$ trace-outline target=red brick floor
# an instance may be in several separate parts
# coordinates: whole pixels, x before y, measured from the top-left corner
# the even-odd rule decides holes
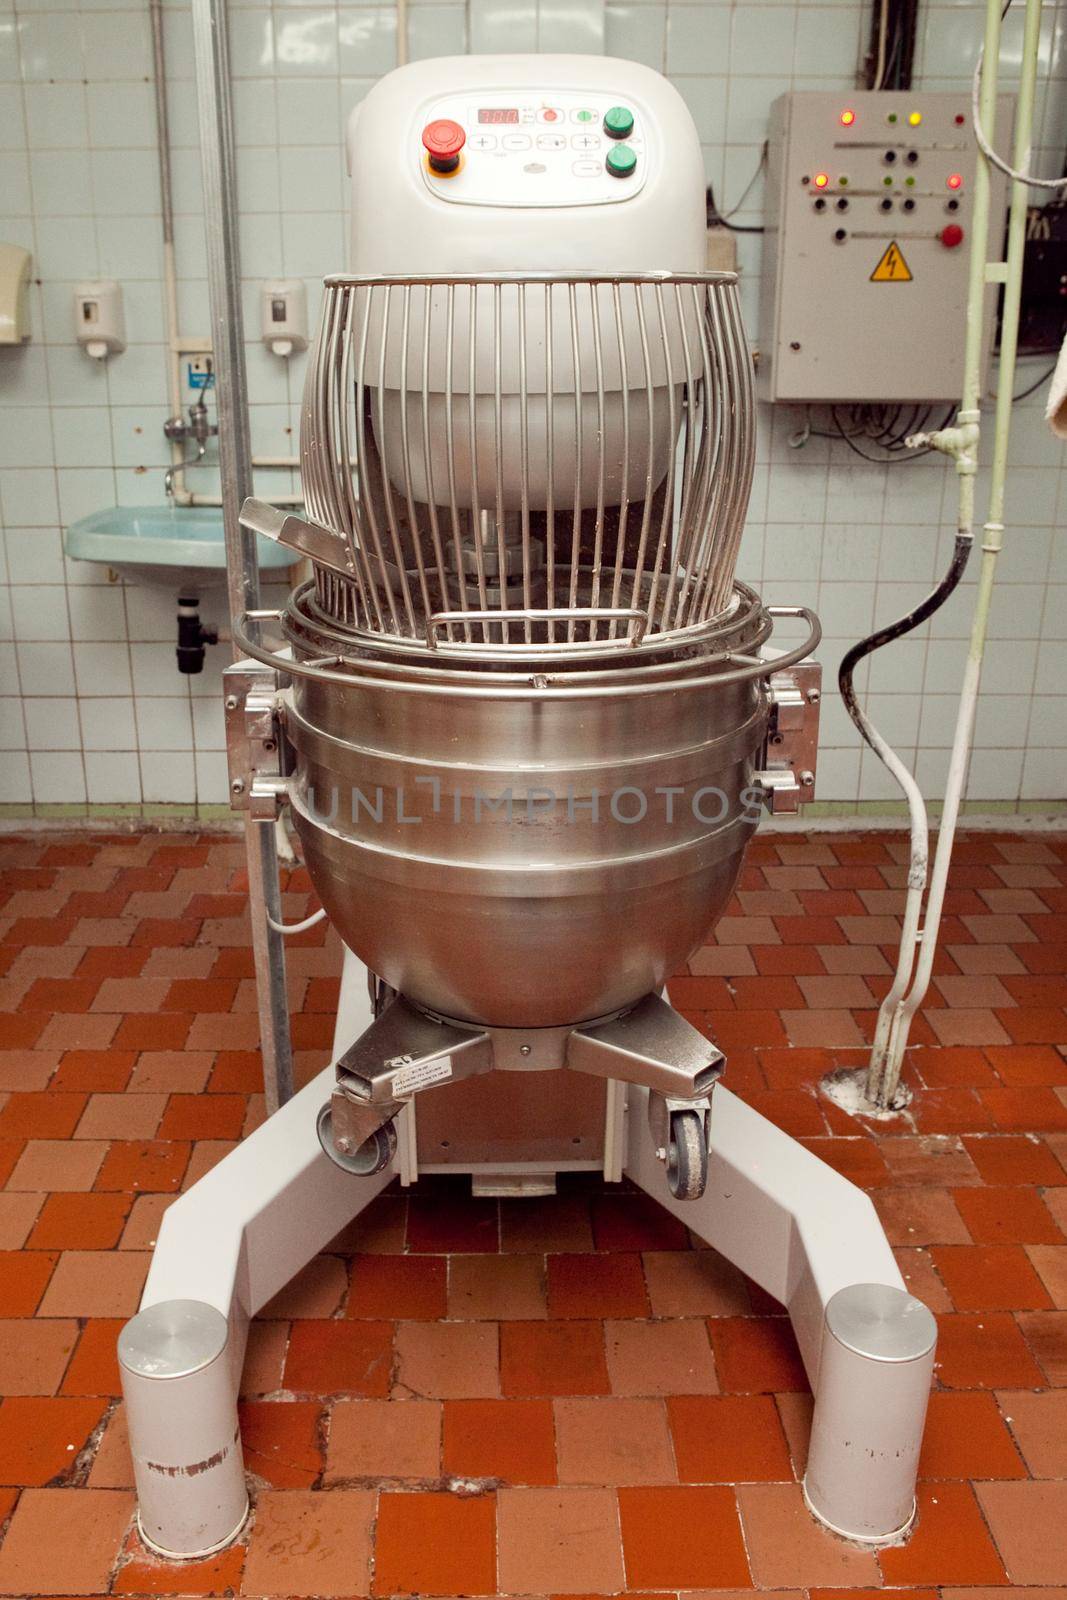
[[[933,991],[915,1029],[906,1073],[916,1095],[909,1114],[871,1129],[847,1119],[816,1094],[827,1068],[861,1063],[895,950],[907,850],[901,835],[766,837],[756,843],[728,918],[671,988],[676,1003],[728,1051],[731,1087],[872,1193],[908,1281],[940,1318],[940,1354],[921,1471],[919,1527],[906,1546],[876,1555],[835,1540],[808,1519],[799,1496],[811,1399],[783,1311],[636,1193],[568,1181],[555,1201],[474,1203],[461,1183],[420,1184],[415,1199],[391,1191],[265,1311],[252,1330],[242,1423],[256,1512],[237,1547],[192,1566],[156,1562],[138,1544],[113,1343],[122,1321],[135,1309],[162,1210],[262,1118],[241,842],[233,837],[149,835],[0,839],[0,1595],[530,1596],[770,1590],[787,1599],[842,1600],[884,1586],[921,1600],[980,1600],[1011,1583],[1038,1600],[1067,1597],[1067,839],[973,834],[959,842]],[[300,1078],[326,1061],[337,991],[338,947],[321,926],[291,942],[289,967]],[[301,870],[288,876],[285,912],[301,916],[312,902]]]

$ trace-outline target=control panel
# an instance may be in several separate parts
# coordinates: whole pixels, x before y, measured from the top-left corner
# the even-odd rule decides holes
[[[527,207],[608,204],[628,199],[642,189],[654,152],[649,119],[630,97],[593,90],[556,90],[540,94],[510,90],[479,90],[476,100],[469,91],[443,96],[425,110],[413,139],[413,153],[429,191],[450,202],[482,206]]]
[[[976,149],[970,122],[969,95],[952,92],[811,92],[785,94],[774,103],[769,131],[767,204],[761,286],[759,391],[765,400],[806,402],[951,401],[961,390]],[[996,144],[1003,149],[1010,140],[1011,101],[1005,96],[998,105]],[[996,289],[991,285],[986,296],[986,360],[992,345]],[[1004,214],[1004,181],[994,173],[992,218]]]

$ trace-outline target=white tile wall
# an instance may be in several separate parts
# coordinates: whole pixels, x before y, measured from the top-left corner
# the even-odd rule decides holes
[[[202,676],[184,680],[175,669],[171,596],[110,582],[104,569],[65,560],[60,537],[67,521],[115,504],[163,503],[165,390],[159,211],[147,4],[87,0],[0,0],[0,236],[33,250],[32,343],[0,354],[0,805],[207,803],[226,799],[217,649]],[[694,112],[721,207],[736,205],[757,166],[769,103],[786,88],[851,86],[868,32],[868,6],[847,0],[410,0],[409,47],[412,58],[474,50],[604,50],[667,70]],[[314,317],[319,278],[344,263],[343,118],[396,58],[396,8],[369,0],[307,5],[233,0],[231,19],[243,258],[249,315],[263,276],[305,276]],[[810,601],[823,615],[828,685],[848,642],[919,598],[947,558],[955,499],[954,476],[938,459],[891,468],[863,464],[829,440],[791,446],[800,418],[763,410],[755,487],[739,570],[774,602]],[[970,795],[985,801],[1039,801],[1067,794],[1067,465],[1040,418],[1040,395],[1016,407],[1007,546],[996,600]],[[861,671],[874,714],[933,794],[943,784],[974,582],[926,629]],[[193,58],[188,0],[167,0],[166,30],[182,331],[204,333],[208,324]],[[927,87],[963,88],[975,59],[983,8],[973,0],[926,0],[917,67]],[[832,687],[825,696],[819,794],[831,800],[895,801],[895,790],[857,739]],[[91,363],[71,342],[70,288],[79,277],[115,276],[124,283],[129,349],[106,365]],[[252,435],[257,452],[290,451],[303,371],[248,345]],[[1038,161],[1056,172],[1067,136],[1067,0],[1049,1],[1043,34]],[[759,236],[738,234],[746,314],[755,338],[760,258]],[[759,222],[763,183],[756,180],[736,221]],[[207,620],[221,620],[218,593],[203,605]],[[1010,41],[1022,23],[1020,5],[1006,19]],[[261,474],[259,493],[281,488],[277,475]],[[216,483],[209,465],[194,481],[206,492]]]

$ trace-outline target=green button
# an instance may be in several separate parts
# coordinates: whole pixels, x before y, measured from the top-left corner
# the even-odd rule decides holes
[[[630,145],[620,144],[611,148],[607,153],[605,160],[606,170],[615,177],[623,178],[632,175],[636,167],[638,157]]]
[[[606,133],[611,137],[617,139],[626,139],[634,129],[634,114],[625,106],[614,106],[605,113],[603,125]]]
[[[576,112],[576,121],[583,123],[587,123],[595,119],[595,113],[587,109],[581,109]]]

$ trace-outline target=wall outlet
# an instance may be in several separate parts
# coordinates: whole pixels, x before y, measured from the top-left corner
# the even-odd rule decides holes
[[[214,387],[215,377],[212,355],[208,354],[197,354],[188,358],[186,366],[187,387],[192,391],[203,391]]]

